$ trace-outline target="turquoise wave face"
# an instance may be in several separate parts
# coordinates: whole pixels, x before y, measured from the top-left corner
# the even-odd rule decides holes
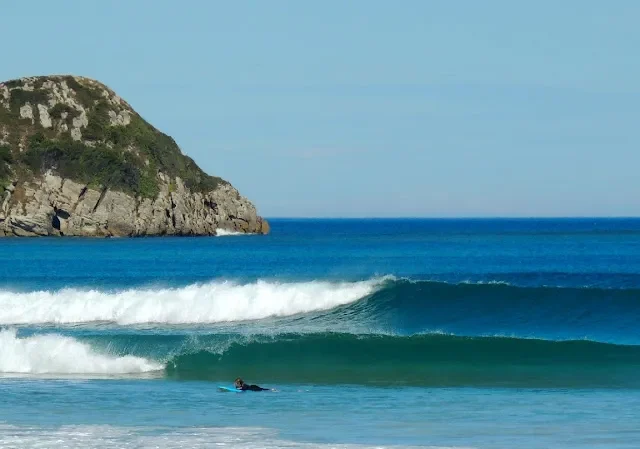
[[[244,343],[233,343],[222,353],[199,350],[172,357],[166,364],[165,375],[172,378],[209,380],[230,379],[240,375],[276,383],[324,383],[438,386],[492,386],[549,388],[623,387],[640,388],[640,347],[614,345],[582,341],[555,342],[551,341],[488,337],[461,337],[444,335],[388,336],[357,336],[346,334],[312,334],[308,335],[282,335],[272,339],[256,338]]]
[[[383,288],[378,289],[358,303],[349,305],[337,310],[335,317],[344,312],[356,314],[359,320],[366,320],[394,333],[404,335],[437,331],[459,335],[474,336],[491,336],[500,335],[553,340],[586,339],[609,343],[640,344],[640,336],[636,330],[640,320],[640,290],[635,288],[553,287],[549,286],[529,287],[516,286],[502,282],[464,283],[455,284],[425,281],[395,280],[386,282]]]

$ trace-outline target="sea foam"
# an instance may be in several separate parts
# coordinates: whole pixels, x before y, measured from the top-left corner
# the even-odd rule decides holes
[[[189,447],[194,449],[218,447],[245,449],[399,449],[472,449],[472,448],[432,446],[393,446],[346,444],[309,443],[279,439],[275,430],[267,428],[244,428],[236,427],[204,428],[192,427],[163,429],[160,433],[156,427],[118,427],[106,425],[66,425],[53,429],[45,427],[13,426],[0,423],[0,447],[19,447],[23,448],[62,447],[71,449],[88,447],[104,449],[131,447],[151,448],[160,447],[168,449]]]
[[[15,329],[0,330],[0,373],[23,374],[129,374],[149,372],[162,369],[163,365],[142,358],[131,356],[113,356],[96,353],[91,347],[70,337],[54,334],[36,335],[22,338],[18,337]]]
[[[235,231],[219,228],[217,229],[216,230],[216,236],[232,236],[251,235],[241,232]]]
[[[187,324],[229,322],[260,319],[275,316],[281,317],[314,311],[326,310],[356,301],[374,292],[383,282],[385,278],[364,281],[331,283],[317,281],[286,283],[259,281],[246,284],[224,281],[190,285],[185,287],[160,289],[143,288],[118,291],[108,291],[69,289],[23,293],[0,291],[0,324],[28,324],[51,323],[63,324],[97,322],[106,322],[128,325],[147,323]]]

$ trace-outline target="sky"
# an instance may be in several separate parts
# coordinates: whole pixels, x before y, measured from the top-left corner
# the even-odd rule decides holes
[[[92,77],[110,86],[147,120],[172,137],[206,172],[228,179],[268,217],[423,217],[640,216],[640,1],[425,1],[308,1],[116,0],[98,2],[67,0],[5,1],[0,11],[0,81],[34,75],[69,74]]]

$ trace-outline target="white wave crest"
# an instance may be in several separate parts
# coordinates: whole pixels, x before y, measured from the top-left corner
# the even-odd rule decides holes
[[[112,292],[89,290],[65,289],[57,291],[41,291],[25,293],[0,292],[0,324],[35,324],[50,323],[63,324],[97,322],[109,322],[124,325],[151,323],[184,324],[229,322],[260,319],[275,316],[289,316],[307,312],[325,310],[353,302],[375,291],[387,277],[365,281],[333,283],[316,281],[293,283],[282,283],[262,281],[246,284],[225,281],[194,285],[178,288],[156,289],[135,289]]]
[[[91,347],[72,338],[55,334],[36,335],[22,338],[18,338],[15,329],[0,330],[0,373],[23,374],[128,374],[150,372],[162,369],[162,365],[145,359],[128,355],[120,357],[100,354],[95,352]]]
[[[250,235],[245,233],[241,232],[240,232],[220,228],[216,229],[216,236],[231,236]]]

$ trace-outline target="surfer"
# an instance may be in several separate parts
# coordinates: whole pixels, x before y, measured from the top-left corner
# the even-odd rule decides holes
[[[270,389],[259,387],[261,386],[255,385],[249,385],[244,382],[241,378],[237,378],[234,383],[236,389],[242,390],[257,391],[267,391]]]

